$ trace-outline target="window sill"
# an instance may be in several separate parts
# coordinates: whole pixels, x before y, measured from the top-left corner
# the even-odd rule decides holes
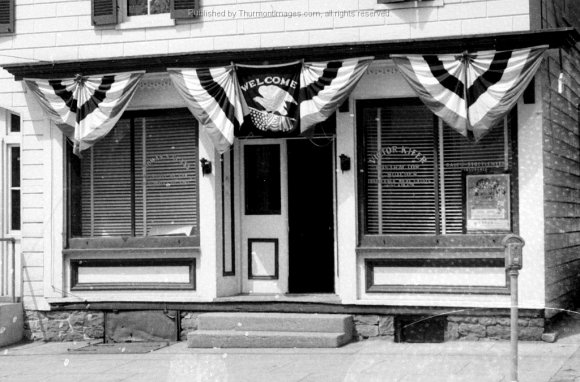
[[[502,240],[508,233],[480,234],[433,235],[366,235],[362,237],[359,246],[359,250],[369,249],[382,250],[413,251],[418,249],[429,250],[438,250],[436,251],[459,249],[457,250],[474,249],[499,249],[503,251]]]
[[[444,6],[444,0],[429,0],[409,1],[377,0],[377,5],[373,8],[376,10],[389,10],[415,8],[419,8],[440,7]]]
[[[128,17],[120,23],[116,25],[115,29],[120,30],[137,29],[148,28],[165,27],[172,26],[176,25],[175,20],[170,18],[170,14],[169,13],[165,14],[144,16],[138,16]]]
[[[149,236],[147,237],[110,237],[88,238],[73,238],[69,240],[69,247],[64,252],[89,250],[96,251],[117,251],[121,250],[138,251],[150,250],[169,249],[180,250],[192,248],[197,248],[201,245],[199,236]]]

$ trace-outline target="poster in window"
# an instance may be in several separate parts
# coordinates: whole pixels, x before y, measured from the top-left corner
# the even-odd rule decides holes
[[[510,179],[508,174],[483,174],[481,175],[466,175],[466,229],[468,232],[473,231],[510,231]]]

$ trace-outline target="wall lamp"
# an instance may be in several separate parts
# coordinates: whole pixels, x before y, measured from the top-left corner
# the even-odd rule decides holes
[[[212,173],[212,165],[211,161],[210,161],[205,158],[201,158],[200,161],[201,165],[202,173],[204,176]]]
[[[348,156],[344,154],[342,154],[339,156],[340,160],[340,168],[342,172],[349,171],[351,168],[351,158]]]

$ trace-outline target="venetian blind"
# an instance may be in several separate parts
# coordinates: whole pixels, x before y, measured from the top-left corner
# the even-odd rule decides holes
[[[145,161],[141,163],[140,173],[145,181],[145,190],[142,194],[140,208],[144,213],[141,220],[145,226],[145,231],[148,235],[154,227],[173,225],[184,225],[191,226],[194,232],[198,231],[197,222],[198,210],[197,201],[198,197],[197,176],[197,135],[196,122],[192,116],[184,114],[180,114],[169,117],[153,117],[145,119],[143,125],[145,141]]]
[[[81,163],[82,191],[82,235],[87,237],[94,236],[131,236],[131,143],[130,124],[128,120],[120,120],[112,131],[104,138],[84,153]]]
[[[442,126],[442,138],[440,145],[442,169],[440,176],[441,217],[442,233],[451,234],[458,234],[463,233],[464,225],[464,187],[465,175],[474,174],[506,172],[509,168],[509,159],[511,154],[509,150],[508,127],[509,123],[502,121],[477,143],[469,141],[448,126]]]
[[[153,228],[157,234],[172,234],[172,227],[188,226],[187,233],[198,234],[197,123],[190,114],[177,112],[170,116],[156,116],[121,120],[109,135],[95,145],[83,159],[81,165],[82,187],[82,236],[143,236],[151,233]]]
[[[426,107],[417,102],[405,102],[376,107],[364,108],[363,114],[366,160],[365,166],[366,182],[365,214],[366,218],[366,233],[371,234],[435,234],[437,230],[436,160],[434,116]]]

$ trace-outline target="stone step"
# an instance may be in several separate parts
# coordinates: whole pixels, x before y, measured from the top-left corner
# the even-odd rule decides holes
[[[23,308],[22,303],[0,303],[0,347],[2,347],[14,344],[22,340],[24,333],[24,325]]]
[[[344,333],[352,337],[353,320],[352,316],[346,315],[324,314],[277,313],[208,313],[199,315],[198,330],[256,331],[283,332],[305,332],[328,333]]]
[[[191,348],[334,348],[342,346],[350,341],[351,336],[345,333],[336,333],[290,332],[268,331],[249,331],[227,330],[199,330],[188,333],[187,337],[188,347]]]

